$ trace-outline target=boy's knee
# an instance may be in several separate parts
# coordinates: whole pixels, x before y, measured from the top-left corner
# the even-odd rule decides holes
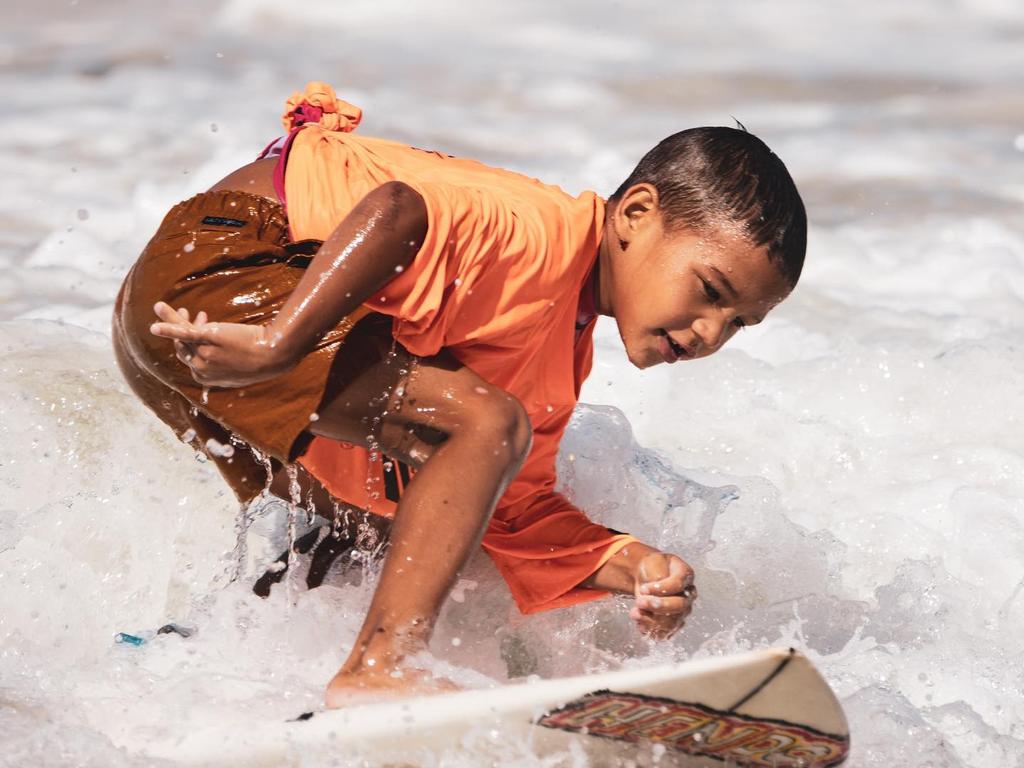
[[[510,398],[514,404],[515,417],[512,426],[512,445],[518,461],[523,461],[529,453],[532,447],[533,431],[530,419],[525,409],[518,400],[510,396]]]
[[[487,439],[492,442],[497,453],[504,453],[508,463],[519,465],[526,458],[532,443],[532,427],[527,413],[518,400],[510,395],[504,395],[491,402],[482,414],[477,414],[477,428],[485,431]]]

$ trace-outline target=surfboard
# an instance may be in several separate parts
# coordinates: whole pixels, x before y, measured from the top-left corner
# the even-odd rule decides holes
[[[149,744],[148,754],[192,765],[223,764],[227,755],[233,765],[278,766],[304,763],[317,754],[378,759],[394,754],[399,764],[424,764],[424,755],[486,742],[523,743],[536,755],[567,749],[572,740],[589,755],[603,755],[597,765],[629,764],[640,753],[657,756],[657,765],[691,768],[728,765],[779,768],[825,768],[842,764],[848,756],[851,738],[842,708],[825,680],[806,657],[792,649],[772,649],[724,657],[705,658],[674,665],[641,668],[459,692],[317,712],[278,722],[253,722],[245,728],[195,730],[172,742]]]

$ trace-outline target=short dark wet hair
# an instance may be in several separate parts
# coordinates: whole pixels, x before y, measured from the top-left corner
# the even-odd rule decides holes
[[[734,222],[755,245],[768,247],[768,259],[774,263],[791,286],[795,286],[801,273],[806,250],[807,222],[804,205],[794,182],[784,164],[762,140],[744,130],[725,127],[700,127],[685,130],[667,137],[649,151],[611,197],[612,202],[619,199],[635,184],[650,183],[657,189],[665,225],[670,228],[691,227],[697,229],[721,221]]]

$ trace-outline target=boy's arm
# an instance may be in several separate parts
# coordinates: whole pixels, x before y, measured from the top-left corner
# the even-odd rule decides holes
[[[633,542],[617,551],[596,571],[580,583],[581,587],[634,595],[636,602],[630,614],[642,632],[658,638],[667,638],[682,627],[691,611],[697,595],[692,568],[679,557],[639,542]]]
[[[579,586],[586,588],[612,592],[620,594],[635,594],[638,585],[637,578],[640,563],[647,555],[660,552],[653,547],[637,541],[619,550],[596,571],[581,582]]]
[[[278,339],[279,355],[292,358],[293,363],[310,351],[321,337],[410,264],[422,245],[427,231],[427,209],[422,196],[407,184],[392,180],[373,190],[351,211],[322,245],[297,286],[269,327],[272,338]]]
[[[692,570],[680,557],[662,552],[627,535],[618,533],[595,523],[560,493],[553,491],[549,486],[511,499],[500,507],[483,540],[483,546],[505,579],[522,613],[531,613],[595,599],[608,592],[633,595],[635,602],[630,614],[641,631],[657,638],[668,637],[680,628],[691,610],[696,596]]]
[[[379,186],[356,205],[321,246],[300,281],[273,321],[265,326],[207,322],[204,313],[197,314],[195,323],[189,322],[187,311],[177,311],[162,302],[154,308],[161,321],[152,325],[153,334],[176,340],[179,357],[191,367],[196,379],[206,385],[239,386],[269,379],[290,369],[315,346],[319,339],[410,264],[422,245],[427,231],[427,207],[421,195],[405,183],[392,181]]]
[[[631,537],[595,523],[562,494],[556,491],[556,460],[559,444],[572,414],[571,404],[552,409],[529,413],[535,435],[531,453],[499,504],[482,544],[506,580],[522,613],[531,613],[595,599],[608,592],[634,595],[636,599],[631,615],[643,633],[666,638],[681,627],[696,597],[692,570],[680,557],[662,552]]]

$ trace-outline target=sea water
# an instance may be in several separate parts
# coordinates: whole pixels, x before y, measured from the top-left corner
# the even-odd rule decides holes
[[[274,507],[257,509],[253,548],[238,550],[235,501],[215,473],[134,400],[113,363],[106,323],[119,282],[167,208],[243,164],[278,133],[281,102],[309,79],[325,79],[367,112],[361,131],[514,168],[566,187],[611,192],[648,147],[678,128],[740,120],[781,154],[801,186],[811,219],[808,260],[799,288],[762,326],[746,330],[715,358],[639,372],[627,363],[610,320],[599,323],[595,367],[558,459],[563,489],[596,519],[683,555],[696,567],[701,599],[685,630],[668,644],[636,637],[621,599],[522,618],[485,557],[475,558],[448,602],[426,663],[465,684],[587,672],[774,645],[795,645],[816,661],[844,703],[854,735],[853,766],[1024,766],[1024,90],[1024,10],[1017,0],[694,2],[557,3],[230,0],[226,3],[76,0],[23,4],[5,0],[0,45],[0,159],[0,765],[164,765],[145,756],[146,743],[212,724],[227,728],[313,709],[354,639],[375,578],[357,562],[314,591],[276,589],[262,601],[236,573],[279,544]],[[485,748],[453,747],[439,765],[586,766],[583,753],[540,754],[498,736]],[[194,636],[156,635],[139,647],[113,642],[116,632],[149,632],[171,621],[197,627]],[[307,765],[344,765],[354,757],[307,754]]]

